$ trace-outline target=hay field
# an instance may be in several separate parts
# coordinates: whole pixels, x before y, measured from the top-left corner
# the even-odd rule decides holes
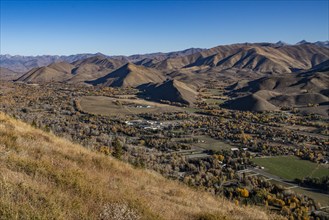
[[[165,104],[147,101],[142,99],[121,99],[109,97],[101,96],[85,96],[79,99],[78,101],[82,111],[92,114],[113,116],[120,115],[120,116],[125,115],[148,113],[175,112],[178,112],[182,110],[177,107]]]

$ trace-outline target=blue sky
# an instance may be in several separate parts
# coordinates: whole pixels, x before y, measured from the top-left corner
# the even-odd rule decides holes
[[[99,52],[110,55],[128,55],[142,53],[175,51],[193,47],[209,48],[219,45],[243,42],[276,42],[280,40],[290,43],[294,43],[304,39],[308,41],[328,40],[329,36],[328,0],[320,1],[282,1],[179,1],[108,1],[102,0],[86,1],[63,0],[51,1],[15,1],[1,0],[1,19],[0,50],[1,54],[37,55],[50,54],[66,55],[80,53],[94,53]]]

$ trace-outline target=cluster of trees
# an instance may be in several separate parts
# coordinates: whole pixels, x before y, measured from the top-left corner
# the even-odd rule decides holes
[[[325,176],[320,178],[314,177],[308,177],[301,179],[295,179],[295,182],[302,186],[311,188],[318,189],[324,191],[324,192],[329,194],[329,176]]]
[[[143,138],[143,141],[147,147],[151,148],[155,148],[159,150],[164,152],[169,151],[187,150],[191,149],[191,146],[186,144],[186,143],[190,143],[191,140],[187,139],[186,139],[182,142],[175,141],[171,141],[170,138],[166,138],[154,136],[148,136]]]
[[[280,210],[281,214],[285,215],[291,219],[308,219],[309,214],[308,212],[316,209],[316,205],[313,200],[309,198],[302,195],[297,194],[290,190],[286,190],[280,186],[274,185],[266,181],[261,178],[253,177],[254,178],[247,177],[250,179],[255,179],[252,181],[252,185],[248,184],[244,186],[238,186],[236,187],[232,186],[224,188],[224,195],[235,202],[236,204],[247,205],[254,204],[258,205],[262,205],[268,208],[275,208]]]
[[[296,150],[295,155],[300,158],[305,160],[309,160],[313,162],[320,163],[325,161],[324,156],[325,154],[326,156],[326,152],[324,152],[320,150],[316,151],[307,147],[304,146]]]

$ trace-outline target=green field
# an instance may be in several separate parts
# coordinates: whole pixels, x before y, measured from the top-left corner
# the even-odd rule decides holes
[[[153,102],[141,99],[135,98],[137,99],[119,99],[110,97],[100,96],[85,96],[80,98],[79,102],[82,111],[87,112],[92,114],[116,116],[119,115],[129,115],[145,113],[178,112],[182,111],[181,108],[165,104]]]
[[[233,146],[230,145],[226,143],[207,136],[196,136],[200,141],[199,143],[195,143],[194,145],[201,148],[208,150],[219,150],[223,149],[226,150],[230,150]]]
[[[182,107],[181,109],[182,111],[186,111],[188,113],[194,113],[200,110],[198,108],[188,107]]]
[[[233,147],[235,147],[229,144],[204,135],[199,135],[201,136],[192,136],[186,137],[189,138],[197,138],[199,142],[195,143],[188,143],[188,145],[190,145],[192,149],[196,149],[201,150],[203,149],[206,150],[229,150]],[[174,141],[178,142],[182,140],[187,139],[185,138],[172,138],[172,141]],[[171,132],[175,133],[179,133],[183,131],[181,130],[174,130]]]
[[[208,89],[208,92],[213,95],[222,95],[223,91],[219,89]]]
[[[285,157],[281,156],[282,157],[264,158],[256,158],[252,160],[257,164],[264,167],[267,172],[280,177],[284,179],[290,180],[294,180],[296,178],[301,178],[309,176],[310,177],[320,177],[329,175],[329,169],[323,166],[306,160],[302,160],[296,157],[292,156]]]
[[[215,99],[209,98],[211,99],[206,99],[205,102],[210,105],[212,104],[213,105],[218,105],[223,103],[224,101],[225,100]]]

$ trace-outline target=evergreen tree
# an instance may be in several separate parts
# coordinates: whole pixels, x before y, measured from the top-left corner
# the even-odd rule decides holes
[[[121,158],[123,154],[123,150],[122,145],[119,139],[117,138],[115,138],[113,142],[113,146],[114,150],[112,155],[116,158],[118,159],[122,159]]]

